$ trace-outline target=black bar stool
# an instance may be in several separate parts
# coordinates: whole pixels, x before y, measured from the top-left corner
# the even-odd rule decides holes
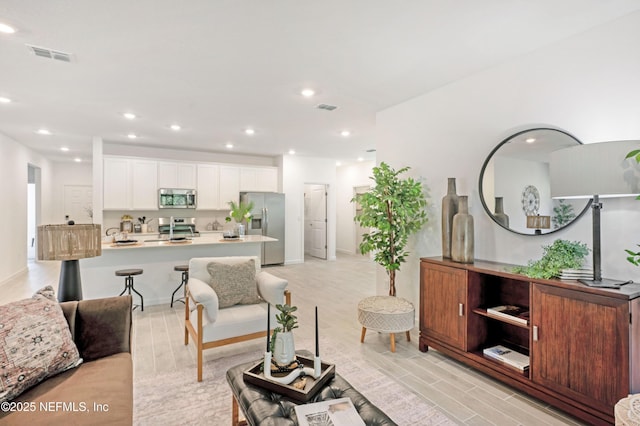
[[[179,285],[172,294],[171,302],[170,306],[173,307],[174,299],[175,294],[180,290],[180,288],[184,286],[186,292],[186,286],[188,281],[189,273],[189,265],[187,264],[185,265],[178,265],[174,267],[174,271],[182,272],[181,277],[181,281]],[[183,292],[183,296],[175,300],[176,302],[180,301],[180,302],[184,303],[185,292]]]
[[[144,269],[124,269],[115,271],[116,276],[125,276],[125,286],[124,290],[120,294],[121,297],[126,291],[130,296],[132,291],[136,293],[140,297],[141,301],[141,311],[144,311],[144,302],[143,297],[134,287],[134,281],[133,276],[142,274]],[[139,305],[134,305],[133,310]]]

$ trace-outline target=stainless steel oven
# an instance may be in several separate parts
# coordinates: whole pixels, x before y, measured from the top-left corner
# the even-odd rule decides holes
[[[179,189],[163,188],[159,190],[159,208],[190,208],[195,209],[197,205],[196,198],[196,190],[190,189]]]

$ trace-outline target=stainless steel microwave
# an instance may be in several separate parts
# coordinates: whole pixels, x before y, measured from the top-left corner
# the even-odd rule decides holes
[[[188,189],[179,189],[163,188],[159,190],[159,208],[190,208],[195,209],[197,205],[196,198],[196,190]]]

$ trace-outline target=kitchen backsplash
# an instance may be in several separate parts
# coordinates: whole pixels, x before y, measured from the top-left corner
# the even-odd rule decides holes
[[[120,223],[123,215],[128,215],[133,218],[132,222],[135,224],[139,222],[138,218],[145,217],[145,221],[148,225],[148,233],[156,233],[158,229],[158,223],[157,219],[160,217],[196,217],[196,229],[199,231],[208,231],[213,229],[217,222],[219,230],[230,229],[234,226],[225,222],[225,217],[229,215],[229,210],[213,211],[205,211],[178,209],[164,209],[160,211],[104,211],[102,228],[104,233],[108,228],[115,227],[119,229]]]

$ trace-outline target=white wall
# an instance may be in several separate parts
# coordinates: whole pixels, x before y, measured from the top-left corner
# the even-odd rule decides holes
[[[354,188],[361,186],[369,186],[374,183],[370,178],[372,175],[372,169],[376,164],[371,161],[358,163],[337,167],[337,179],[338,185],[336,193],[336,201],[337,221],[336,250],[340,252],[352,254],[357,253],[356,240],[356,224],[353,219],[355,215],[355,204],[350,202],[354,195]]]
[[[640,13],[635,13],[609,24],[426,94],[381,112],[377,116],[377,158],[395,167],[410,166],[414,174],[425,176],[431,189],[431,201],[434,213],[428,227],[418,236],[413,259],[403,267],[398,283],[399,293],[417,301],[419,281],[418,256],[437,256],[441,254],[440,219],[441,200],[446,191],[447,177],[456,177],[458,194],[470,194],[470,210],[475,222],[475,258],[520,264],[542,256],[541,245],[549,244],[557,238],[582,241],[591,245],[591,222],[589,214],[565,230],[546,236],[521,236],[506,231],[490,220],[482,208],[478,193],[478,178],[483,161],[493,148],[507,136],[525,128],[543,125],[562,128],[586,143],[610,140],[640,139],[640,56],[637,52],[637,42],[640,38]],[[640,241],[640,202],[630,199],[606,199],[602,215],[603,274],[610,278],[640,280],[640,270],[626,262],[624,248],[635,248]]]
[[[335,160],[319,158],[299,157],[292,155],[287,155],[282,158],[283,190],[285,194],[286,213],[285,244],[285,264],[304,263],[304,184],[327,184],[327,260],[335,260],[336,246],[336,171]]]
[[[41,202],[39,218],[39,224],[51,223],[53,219],[52,210],[53,200],[55,199],[52,168],[51,163],[43,157],[8,137],[0,133],[0,191],[4,201],[3,206],[0,210],[0,222],[2,226],[2,237],[0,241],[0,283],[27,269],[27,204],[28,164],[41,168]]]

